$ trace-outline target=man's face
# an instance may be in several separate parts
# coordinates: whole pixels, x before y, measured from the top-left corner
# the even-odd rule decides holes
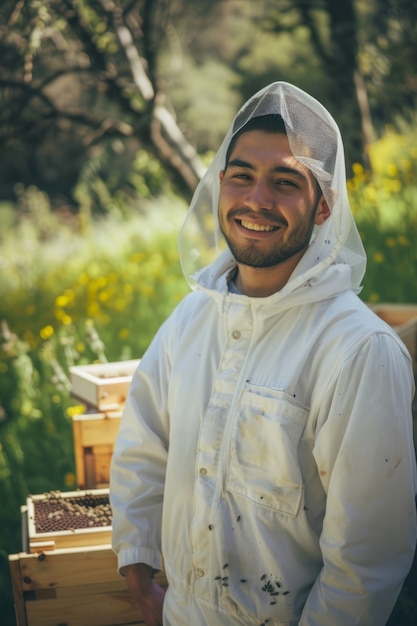
[[[322,224],[329,214],[324,198],[320,196],[312,173],[294,158],[285,135],[253,130],[243,134],[239,137],[231,153],[226,169],[220,173],[219,218],[220,227],[230,249],[239,264],[260,268],[269,268],[293,258],[297,263],[308,247],[314,224]]]

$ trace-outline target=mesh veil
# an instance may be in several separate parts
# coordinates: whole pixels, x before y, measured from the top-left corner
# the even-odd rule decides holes
[[[232,136],[251,118],[268,114],[280,114],[284,121],[291,150],[296,159],[308,167],[316,178],[331,210],[331,215],[321,226],[315,227],[309,247],[296,269],[291,279],[302,276],[302,281],[313,275],[322,267],[341,262],[351,267],[351,287],[357,290],[360,286],[366,267],[366,255],[350,209],[347,193],[343,143],[337,124],[327,110],[315,99],[298,88],[285,82],[275,82],[259,91],[244,104],[237,114],[210,166],[196,189],[179,236],[179,251],[183,271],[191,287],[195,286],[199,271],[215,260],[226,247],[218,222],[219,172],[224,169],[226,153]]]

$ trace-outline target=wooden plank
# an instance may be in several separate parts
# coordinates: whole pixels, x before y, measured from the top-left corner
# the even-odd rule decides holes
[[[100,417],[96,416],[93,418],[87,414],[74,416],[73,422],[81,432],[78,437],[79,441],[77,441],[82,447],[86,447],[100,445],[114,445],[118,432],[120,424],[120,415],[110,417],[104,414]]]
[[[19,555],[13,554],[15,555],[9,555],[9,567],[11,579],[14,601],[17,626],[27,626],[27,621],[22,584],[23,576],[20,569],[20,562]]]
[[[75,466],[77,482],[77,486],[84,488],[86,487],[85,467],[84,460],[84,448],[82,435],[82,431],[83,425],[81,421],[77,420],[73,417],[72,422],[72,427],[74,447],[75,462]]]
[[[98,446],[94,446],[93,451],[95,467],[95,481],[96,487],[98,484],[103,485],[109,485],[110,477],[110,468],[114,445],[98,445]]]
[[[58,549],[54,551],[46,552],[41,555],[22,553],[18,555],[20,566],[19,574],[21,587],[23,592],[32,591],[43,588],[56,589],[68,587],[74,587],[87,586],[92,584],[99,585],[110,583],[119,585],[125,581],[119,574],[117,568],[117,558],[112,549],[110,544],[99,546],[91,546],[87,548]],[[166,579],[163,573],[159,573],[155,579],[161,584],[166,585]]]
[[[30,540],[30,553],[38,553],[45,550],[84,547],[107,544],[111,539],[111,526],[81,529],[76,529],[73,531],[61,531],[53,533],[39,533]]]
[[[55,597],[62,599],[66,598],[96,595],[103,593],[103,594],[115,592],[126,592],[126,583],[125,579],[116,573],[116,579],[106,582],[96,583],[95,581],[91,581],[88,585],[60,587],[55,590]],[[36,595],[38,592],[35,592],[35,597]]]
[[[55,626],[60,623],[66,626],[119,626],[124,623],[128,624],[134,621],[141,623],[141,614],[127,591],[107,591],[106,593],[83,596],[74,595],[73,597],[30,601],[26,603],[28,626]]]
[[[127,590],[125,581],[117,572],[117,559],[110,545],[84,548],[62,549],[44,553],[41,559],[36,555],[23,553],[9,557],[13,564],[15,585],[20,591],[20,602],[21,612],[27,621],[20,621],[17,626],[55,626],[60,623],[69,626],[117,626],[141,624],[141,615]],[[166,588],[167,582],[164,573],[155,576],[159,583]]]
[[[111,548],[110,544],[98,546],[92,546],[85,548],[58,549],[53,551],[42,553],[42,558],[35,554],[19,553],[22,591],[34,591],[41,588],[55,588],[88,585],[93,581],[97,584],[118,581],[119,577],[117,570],[117,559]]]

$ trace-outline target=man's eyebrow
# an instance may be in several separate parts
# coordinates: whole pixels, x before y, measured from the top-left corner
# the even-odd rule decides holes
[[[293,175],[297,177],[302,180],[306,180],[307,176],[301,171],[291,167],[287,166],[280,165],[275,167],[270,171],[273,173],[279,173]],[[255,171],[256,167],[248,161],[243,160],[239,158],[234,158],[229,161],[226,167],[240,167]]]
[[[255,168],[251,163],[238,158],[234,158],[234,159],[229,160],[226,167],[241,167],[253,170],[255,170]]]

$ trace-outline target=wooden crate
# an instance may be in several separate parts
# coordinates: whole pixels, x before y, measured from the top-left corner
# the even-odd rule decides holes
[[[98,409],[98,411],[105,411],[118,410],[124,405],[128,389],[134,372],[139,364],[139,360],[124,361],[109,363],[92,364],[80,366],[74,366],[70,367],[70,376],[72,388],[71,393],[73,396],[89,406]]]
[[[121,415],[121,411],[114,411],[105,413],[88,413],[74,416],[72,420],[76,475],[76,481],[78,489],[92,489],[105,488],[109,486],[110,465],[115,441],[119,427]]]
[[[109,489],[96,489],[98,490],[63,492],[58,492],[47,494],[31,495],[27,497],[26,507],[22,508],[22,534],[27,537],[26,551],[33,553],[41,551],[106,544],[111,542],[111,516],[109,520],[110,524],[98,527],[76,528],[76,524],[80,517],[67,517],[65,521],[67,525],[65,529],[57,530],[53,528],[59,528],[61,523],[55,515],[60,515],[59,511],[54,512],[54,505],[51,506],[49,515],[51,519],[46,522],[51,525],[51,530],[44,532],[38,532],[39,525],[36,519],[36,507],[40,505],[48,507],[52,499],[62,503],[63,507],[68,506],[70,502],[76,500],[81,503],[86,497],[109,501]],[[83,516],[87,524],[89,519]],[[59,504],[56,508],[60,508]]]
[[[21,553],[9,555],[9,563],[14,597],[17,626],[119,626],[143,624],[140,612],[133,602],[127,590],[125,580],[117,573],[117,560],[109,544],[76,548],[59,549],[33,554]],[[165,588],[167,584],[164,574],[159,574],[155,579]]]

